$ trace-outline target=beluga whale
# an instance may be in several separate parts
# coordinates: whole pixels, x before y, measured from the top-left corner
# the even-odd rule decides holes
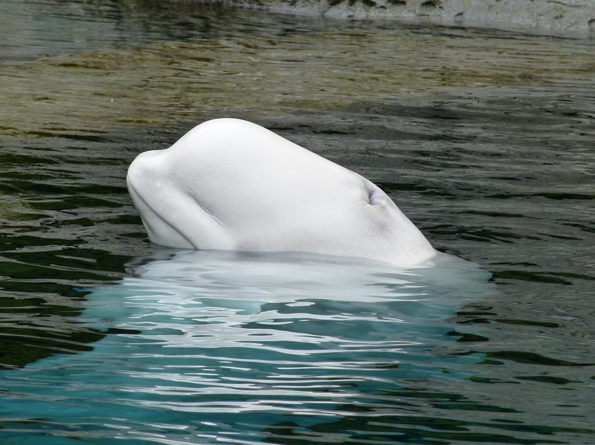
[[[138,210],[151,242],[162,246],[182,249],[263,252],[299,252],[373,260],[400,266],[411,266],[426,262],[436,255],[436,251],[421,232],[400,210],[387,194],[366,178],[316,154],[256,124],[241,119],[223,118],[204,122],[191,130],[169,148],[144,152],[138,155],[128,169],[127,185],[134,204]]]

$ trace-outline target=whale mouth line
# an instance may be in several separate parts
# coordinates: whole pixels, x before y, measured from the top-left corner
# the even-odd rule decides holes
[[[146,208],[150,210],[153,215],[160,221],[175,233],[179,235],[183,239],[191,246],[198,248],[191,242],[192,241],[173,225],[168,221],[160,214],[156,212],[136,189],[130,181],[128,181],[128,185],[130,190],[134,195]],[[141,219],[149,231],[151,226],[146,221],[141,214]]]
[[[194,201],[201,210],[205,213],[217,224],[221,227],[221,229],[227,232],[226,226],[223,223],[208,207],[201,202],[201,200],[191,193],[184,193],[184,195],[188,197]]]

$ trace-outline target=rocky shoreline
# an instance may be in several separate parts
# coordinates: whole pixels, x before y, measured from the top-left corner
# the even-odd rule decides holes
[[[220,3],[230,6],[240,6],[267,10],[273,12],[350,19],[399,20],[415,23],[428,23],[451,26],[471,26],[515,30],[538,34],[555,35],[584,38],[595,38],[595,2],[591,0],[212,0],[208,3]]]

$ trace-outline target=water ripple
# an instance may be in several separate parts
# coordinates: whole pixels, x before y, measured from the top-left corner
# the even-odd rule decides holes
[[[117,438],[132,443],[435,443],[592,443],[593,314],[593,173],[594,103],[592,42],[534,38],[519,34],[464,29],[305,20],[257,13],[225,12],[187,2],[78,2],[10,0],[0,3],[0,79],[3,106],[0,110],[0,360],[2,364],[0,417],[2,445],[32,441],[61,445],[81,443],[110,444]],[[193,270],[206,280],[192,291],[192,279],[152,280],[140,272],[172,254],[148,246],[144,229],[127,195],[124,180],[128,163],[142,150],[165,148],[200,120],[224,115],[247,117],[379,183],[440,250],[466,257],[491,269],[498,293],[487,298],[454,272],[417,288],[408,276],[377,275],[365,289],[366,301],[353,293],[353,274],[316,276],[318,285],[291,290],[286,270],[274,269],[283,279],[266,278],[268,285],[239,272],[226,282],[216,268]],[[452,283],[448,295],[442,292],[442,282]],[[173,296],[186,292],[187,299],[175,302]]]

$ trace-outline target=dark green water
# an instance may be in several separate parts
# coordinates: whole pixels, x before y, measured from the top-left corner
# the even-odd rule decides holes
[[[115,437],[133,443],[253,443],[304,444],[317,442],[362,443],[548,443],[591,444],[594,439],[595,338],[594,185],[595,95],[593,42],[548,39],[497,32],[316,21],[279,16],[136,2],[8,2],[0,4],[0,253],[0,389],[0,440],[10,444],[113,443]],[[117,306],[122,283],[133,283],[132,302],[147,285],[136,285],[138,265],[164,258],[165,253],[150,246],[123,183],[128,165],[141,150],[165,148],[204,119],[229,115],[250,119],[371,179],[386,191],[438,249],[478,264],[492,275],[496,291],[476,291],[477,282],[427,288],[434,294],[461,295],[451,315],[431,319],[424,332],[394,330],[381,317],[401,318],[411,310],[394,304],[315,303],[310,311],[288,303],[270,303],[264,312],[295,323],[263,345],[278,350],[245,374],[235,369],[253,359],[235,344],[221,351],[192,341],[180,352],[143,336],[128,312],[109,316],[103,326],[89,308],[103,300]],[[222,322],[234,342],[252,313],[208,306],[189,318],[210,327]],[[328,356],[313,354],[310,339],[328,334]],[[260,334],[271,334],[269,320],[249,320]],[[158,300],[154,316],[167,316],[167,301]],[[288,371],[281,367],[294,359],[307,371]],[[322,333],[316,319],[337,323]],[[292,348],[321,359],[295,358]],[[334,347],[354,351],[335,359]],[[174,303],[184,311],[193,306],[185,300]],[[250,341],[249,353],[258,353],[258,342]],[[229,337],[206,332],[216,342]],[[264,290],[236,284],[234,289]]]

